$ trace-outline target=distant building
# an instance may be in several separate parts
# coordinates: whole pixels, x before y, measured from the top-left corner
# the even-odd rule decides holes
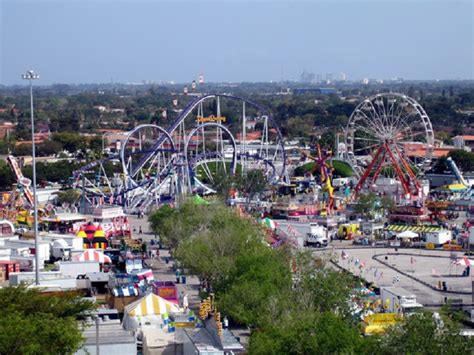
[[[40,123],[36,124],[35,131],[36,131],[34,135],[35,143],[41,143],[47,140],[51,137],[51,132],[49,126],[50,125]]]
[[[460,149],[471,151],[473,150],[474,146],[474,135],[459,135],[454,137],[453,137],[452,141],[455,148]]]
[[[105,112],[107,111],[107,107],[102,105],[98,105],[94,106],[94,108],[101,112]]]
[[[318,94],[327,95],[332,94],[336,94],[339,92],[334,88],[294,88],[293,91],[294,95],[309,94],[307,93]]]
[[[101,105],[97,105],[93,107],[102,113],[125,113],[125,109],[121,108],[111,108]]]
[[[315,82],[316,77],[314,73],[310,73],[305,71],[304,70],[300,77],[300,82],[307,83],[311,83]]]
[[[413,158],[421,158],[425,157],[426,153],[426,148],[424,143],[418,142],[411,142],[409,143],[405,143],[403,144],[406,156]],[[433,148],[432,159],[438,159],[442,157],[446,157],[452,151],[456,149],[454,146],[444,146],[440,147],[436,146]]]
[[[5,137],[9,138],[10,134],[14,131],[17,125],[11,122],[5,122],[1,124],[0,125],[0,138],[5,138]]]

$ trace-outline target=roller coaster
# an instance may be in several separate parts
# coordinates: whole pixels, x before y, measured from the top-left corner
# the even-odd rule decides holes
[[[271,113],[263,106],[251,100],[236,96],[221,94],[201,94],[192,99],[182,110],[176,110],[177,115],[167,129],[154,124],[142,124],[126,133],[118,153],[107,158],[91,162],[74,172],[74,187],[83,191],[83,202],[93,206],[102,205],[121,205],[129,213],[168,201],[174,200],[177,196],[195,193],[207,194],[216,192],[215,185],[217,177],[238,174],[245,174],[250,170],[257,169],[262,171],[269,184],[275,184],[287,178],[285,149],[281,133]]]

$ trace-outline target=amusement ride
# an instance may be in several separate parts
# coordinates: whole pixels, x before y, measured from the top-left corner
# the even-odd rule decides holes
[[[385,93],[372,96],[359,103],[349,119],[345,132],[345,159],[353,168],[355,176],[359,181],[354,188],[355,195],[363,189],[373,189],[384,178],[399,182],[406,198],[412,200],[423,199],[423,193],[420,178],[430,167],[434,148],[434,132],[429,118],[422,106],[415,100],[405,95],[396,93]]]
[[[178,99],[173,99],[174,117],[169,117],[171,124],[166,128],[153,124],[141,124],[123,135],[117,152],[103,159],[91,162],[74,172],[73,187],[82,191],[81,206],[121,206],[126,213],[133,213],[153,205],[174,201],[179,196],[197,193],[203,195],[216,192],[216,181],[222,177],[246,173],[251,170],[261,170],[269,184],[288,183],[287,160],[283,138],[269,110],[257,103],[245,98],[224,94],[185,93],[179,101],[186,102],[182,108],[178,107]],[[345,144],[344,159],[353,169],[354,177],[350,186],[355,196],[362,191],[373,190],[386,179],[394,181],[397,188],[396,194],[412,201],[424,200],[421,176],[430,166],[434,148],[434,132],[428,116],[420,104],[406,95],[394,93],[376,94],[364,100],[357,106],[349,119],[345,132]],[[321,187],[328,196],[326,211],[330,214],[334,206],[334,188],[332,184],[332,156],[317,145],[317,153],[313,157],[307,152],[302,153],[304,157],[314,161],[321,174]],[[29,182],[23,176],[13,157],[9,162],[22,189],[26,202],[30,202]]]
[[[171,200],[180,195],[198,192],[202,194],[214,193],[215,178],[219,175],[245,174],[250,170],[261,170],[269,183],[274,184],[286,178],[286,159],[282,136],[270,112],[262,106],[250,100],[235,96],[220,94],[200,94],[193,97],[185,107],[176,111],[177,115],[167,129],[151,124],[139,125],[125,135],[119,153],[108,158],[91,162],[74,173],[75,187],[82,190],[86,202],[91,205],[121,205],[128,212]]]

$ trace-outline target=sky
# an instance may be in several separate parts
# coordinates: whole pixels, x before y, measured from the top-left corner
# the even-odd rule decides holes
[[[373,0],[369,1],[351,0],[314,1],[305,0],[223,0],[217,1],[123,0],[0,0],[0,85],[21,84],[21,74],[30,68],[40,73],[40,84],[65,83],[88,83],[160,81],[190,82],[203,72],[206,81],[219,82],[260,82],[298,79],[303,70],[323,74],[344,72],[348,79],[374,78],[437,79],[473,79],[474,65],[474,2],[469,0]]]

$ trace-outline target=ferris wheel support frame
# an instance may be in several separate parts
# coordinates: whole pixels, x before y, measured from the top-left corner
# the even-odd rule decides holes
[[[374,154],[370,163],[365,170],[354,189],[355,193],[358,194],[370,176],[370,173],[376,169],[374,174],[371,179],[372,184],[375,183],[383,167],[383,162],[387,154],[404,190],[405,194],[409,195],[413,195],[411,184],[415,188],[414,195],[418,196],[421,190],[421,185],[409,165],[403,157],[402,154],[397,154],[400,161],[406,170],[408,176],[406,176],[400,168],[399,163],[387,143],[386,144],[381,145]]]

